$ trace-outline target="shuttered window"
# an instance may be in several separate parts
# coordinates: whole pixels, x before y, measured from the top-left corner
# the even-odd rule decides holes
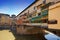
[[[57,24],[57,20],[50,20],[49,19],[48,24]]]

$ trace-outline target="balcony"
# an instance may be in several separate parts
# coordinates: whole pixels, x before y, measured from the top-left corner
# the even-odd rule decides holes
[[[48,15],[49,14],[43,14],[40,16],[38,16],[31,18],[31,21],[39,20],[44,17]]]

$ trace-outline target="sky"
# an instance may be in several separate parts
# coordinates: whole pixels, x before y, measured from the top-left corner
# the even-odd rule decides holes
[[[2,13],[12,15],[14,14],[17,15],[27,7],[36,0],[0,0],[0,13]]]

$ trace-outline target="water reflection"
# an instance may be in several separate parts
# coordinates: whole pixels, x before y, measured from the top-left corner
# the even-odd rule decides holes
[[[60,37],[59,37],[52,33],[47,33],[49,34],[45,35],[45,38],[48,40],[60,40]]]
[[[41,37],[42,34],[41,33],[38,37],[35,35],[16,35],[15,33],[8,30],[0,30],[0,39],[5,39],[3,38],[7,39],[11,39],[14,40],[12,39],[17,40],[40,40],[44,37]],[[59,37],[54,34],[50,32],[47,32],[45,36],[46,39],[49,40],[60,40],[60,37]],[[3,37],[1,37],[2,34]],[[10,36],[9,37],[9,35],[10,35]]]
[[[41,40],[42,39],[40,35],[40,37],[37,37],[33,35],[28,35],[30,36],[24,35],[17,35],[13,33],[15,37],[15,40]],[[54,34],[50,32],[47,32],[45,36],[46,39],[49,40],[60,40],[60,37],[59,37]]]
[[[40,37],[42,36],[38,37],[34,35],[13,35],[15,36],[15,40],[44,40]]]

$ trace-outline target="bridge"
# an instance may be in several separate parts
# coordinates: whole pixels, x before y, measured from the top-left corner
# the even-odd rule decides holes
[[[29,21],[29,23],[24,23],[23,21],[23,25],[22,29],[24,30],[25,27],[31,27],[40,28],[41,30],[41,28],[45,30],[47,30],[54,33],[55,34],[59,36],[60,36],[60,16],[59,18],[60,14],[60,2],[56,3],[54,5],[50,6],[46,9],[45,8],[42,12],[42,15],[33,17],[31,18],[29,18],[22,20],[26,22],[27,21]],[[48,5],[48,4],[47,3],[47,5]],[[49,8],[49,9],[48,10],[48,8]],[[44,11],[44,12],[43,13],[43,11]],[[23,18],[22,17],[22,19],[23,19]]]

